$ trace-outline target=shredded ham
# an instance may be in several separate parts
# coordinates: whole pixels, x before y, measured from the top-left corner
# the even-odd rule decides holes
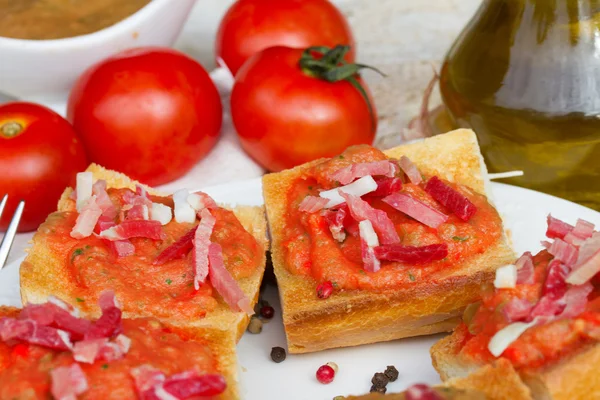
[[[578,247],[582,245],[584,241],[585,240],[577,236],[571,231],[565,235],[563,239],[565,242]],[[549,248],[549,247],[550,246],[546,247]]]
[[[407,176],[411,183],[416,184],[420,184],[422,181],[422,177],[420,172],[414,163],[406,156],[402,156],[399,161],[399,165],[402,170]]]
[[[226,390],[227,385],[226,381],[222,375],[214,374],[201,375],[192,370],[183,372],[167,377],[159,370],[147,364],[139,367],[133,368],[130,372],[134,379],[135,387],[141,400],[181,400],[200,396],[205,397],[218,395],[222,393]]]
[[[112,308],[120,308],[121,306],[118,301],[113,290],[105,290],[101,292],[99,297],[98,304],[102,311],[108,310]]]
[[[585,311],[588,301],[588,297],[595,287],[589,282],[584,284],[570,287],[565,294],[563,300],[566,306],[562,312],[556,318],[573,318],[578,316]]]
[[[0,337],[4,342],[13,339],[17,339],[29,343],[56,350],[70,350],[73,346],[69,334],[65,331],[50,327],[41,325],[32,320],[19,320],[12,318],[2,318],[0,321]]]
[[[224,265],[221,246],[216,243],[211,243],[209,249],[208,255],[210,260],[209,276],[212,285],[223,298],[230,308],[236,311],[243,311],[250,315],[254,313],[253,308],[249,300]]]
[[[114,226],[116,226],[116,224],[113,219],[108,218],[101,215],[94,229],[94,232],[98,234],[105,230],[110,228]]]
[[[112,291],[105,291],[101,293],[99,300],[99,304],[102,311],[101,317],[93,323],[89,330],[85,334],[84,338],[87,339],[110,338],[116,336],[122,332],[122,312]]]
[[[532,255],[530,252],[526,252],[514,263],[517,268],[517,284],[533,284],[535,280],[534,272],[534,268]]]
[[[448,220],[448,216],[442,213],[428,205],[404,193],[395,193],[384,198],[383,201],[398,210],[404,213],[418,221],[432,228],[437,228]]]
[[[193,242],[193,255],[195,275],[194,280],[194,286],[197,291],[202,283],[204,283],[209,273],[209,247],[211,243],[210,240],[216,221],[215,217],[210,212],[207,208],[201,211],[200,216],[201,220],[196,229]]]
[[[569,273],[569,268],[558,260],[554,259],[548,264],[548,272],[542,290],[542,295],[548,295],[552,298],[556,299],[564,295],[567,289],[567,285],[566,278]]]
[[[164,236],[161,226],[161,223],[157,221],[147,220],[125,220],[119,224],[103,231],[99,235],[100,237],[111,241],[118,241],[135,237],[141,237],[156,240],[162,240]]]
[[[366,176],[379,176],[394,177],[399,168],[392,162],[388,160],[383,160],[381,161],[377,161],[353,164],[337,171],[332,175],[332,179],[339,182],[342,185],[346,185],[359,178]]]
[[[400,239],[392,221],[384,211],[373,208],[365,201],[360,198],[340,191],[340,195],[345,199],[351,216],[357,221],[369,220],[377,233],[380,241],[383,244],[391,244],[398,243]]]
[[[131,347],[131,339],[126,336],[123,334],[119,334],[115,339],[115,343],[124,354],[128,352]]]
[[[101,348],[105,346],[108,342],[108,338],[99,338],[97,339],[90,339],[79,341],[74,344],[73,353],[74,360],[78,362],[92,364],[97,360]]]
[[[576,263],[578,255],[578,248],[560,239],[556,238],[553,242],[548,250],[549,253],[554,256],[555,259],[560,261],[567,266],[571,267]]]
[[[50,392],[55,400],[75,400],[77,396],[85,393],[88,389],[88,383],[85,375],[79,364],[75,363],[69,366],[57,367],[50,371],[51,381],[51,388]]]
[[[344,241],[346,237],[344,226],[344,222],[346,218],[347,214],[347,207],[341,207],[335,211],[331,210],[324,210],[322,214],[327,222],[331,233],[333,238],[340,243]]]
[[[394,261],[409,264],[423,264],[441,260],[448,256],[448,248],[447,243],[422,246],[405,246],[400,244],[382,245],[375,248],[375,255],[381,260]]]
[[[117,209],[112,202],[108,194],[106,189],[107,185],[105,180],[99,180],[94,183],[92,188],[92,192],[96,197],[96,202],[99,207],[102,211],[102,216],[110,220],[114,219],[117,215]]]
[[[595,225],[587,221],[580,219],[578,219],[574,228],[571,233],[581,239],[586,239],[590,238],[593,234]]]
[[[579,250],[579,254],[576,262],[572,269],[571,274],[567,277],[567,282],[574,285],[580,285],[585,283],[592,279],[600,270],[600,233],[594,233],[591,237],[584,241]]]
[[[510,323],[525,320],[529,316],[532,309],[534,305],[526,299],[517,298],[513,298],[504,305],[502,311],[506,319]]]
[[[135,246],[128,240],[119,240],[115,241],[106,241],[109,249],[111,253],[117,257],[125,257],[130,256],[135,254]]]
[[[41,326],[49,326],[67,332],[72,339],[77,340],[82,338],[91,326],[91,322],[85,319],[78,317],[75,312],[69,310],[49,302],[42,304],[29,304],[24,307],[19,314],[18,319],[23,320],[32,320],[37,324]]]
[[[203,192],[197,192],[188,194],[187,201],[194,210],[198,213],[202,211],[203,209],[207,208],[211,209],[213,208],[217,208],[218,206],[214,200],[207,194]]]
[[[314,213],[322,210],[329,201],[328,199],[320,197],[310,195],[305,197],[299,205],[299,211],[304,212],[310,213]]]
[[[547,217],[547,222],[548,226],[547,228],[546,235],[548,238],[555,239],[555,238],[564,239],[565,236],[575,228],[571,225],[553,217],[549,214]]]
[[[359,233],[361,241],[361,248],[362,260],[364,264],[364,270],[368,272],[376,272],[380,269],[381,265],[375,254],[374,249],[375,247],[379,246],[379,241],[376,233],[370,221],[368,220],[359,221]]]
[[[92,195],[82,208],[74,226],[70,233],[70,236],[76,239],[80,239],[91,236],[97,223],[102,213],[102,211],[96,202],[96,196]]]
[[[476,213],[477,208],[468,198],[457,191],[438,178],[437,176],[434,176],[429,179],[425,187],[425,191],[431,195],[434,199],[456,215],[463,221],[467,221]]]
[[[166,378],[164,374],[159,370],[149,365],[145,364],[138,367],[130,369],[130,373],[134,380],[135,386],[141,399],[145,399],[144,395],[149,391],[153,390],[156,386],[162,383]]]
[[[377,185],[377,189],[375,191],[368,194],[369,196],[378,197],[384,197],[394,193],[399,192],[402,188],[402,179],[393,177],[395,178],[385,178],[376,180]]]
[[[149,218],[149,210],[148,206],[144,204],[145,205],[134,205],[127,211],[126,215],[126,219],[129,220],[148,220]]]
[[[168,247],[163,250],[153,262],[154,265],[161,265],[171,260],[181,258],[186,256],[190,251],[193,247],[193,243],[197,226],[196,225],[174,243]]]
[[[223,393],[226,388],[226,381],[222,375],[214,374],[198,375],[192,372],[193,373],[182,373],[174,375],[166,380],[163,385],[164,391],[177,399],[186,399],[198,396],[206,397],[207,396],[214,396]]]

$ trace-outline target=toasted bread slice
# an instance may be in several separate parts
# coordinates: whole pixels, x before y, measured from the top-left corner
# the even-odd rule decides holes
[[[515,395],[524,396],[529,390],[531,398],[538,400],[559,400],[600,399],[600,379],[598,379],[598,368],[600,364],[600,345],[590,345],[582,348],[577,352],[564,357],[560,361],[549,364],[543,368],[529,369],[521,371],[516,371],[507,359],[501,358],[492,364],[478,364],[459,353],[463,338],[456,332],[436,343],[431,349],[433,364],[443,380],[451,384],[459,385],[463,382],[479,382],[481,388],[488,388],[502,394],[499,399],[525,399],[529,397],[517,397]]]
[[[495,400],[476,390],[458,389],[443,386],[433,388],[438,396],[437,399],[444,400]],[[384,394],[372,393],[360,396],[351,396],[343,398],[346,400],[406,400],[406,395],[403,391],[402,393],[394,393]]]
[[[461,378],[450,379],[443,384],[434,388],[440,397],[445,400],[532,400],[529,388],[522,382],[512,366],[507,360],[498,360],[497,362],[487,365],[474,373],[465,377]],[[352,396],[345,398],[348,400],[405,400],[405,394],[401,393],[384,395],[372,393],[364,396]]]
[[[179,335],[184,334],[185,340],[198,341],[206,345],[215,361],[217,371],[226,379],[227,385],[226,391],[213,399],[231,400],[235,400],[239,399],[237,358],[235,349],[236,343],[236,336],[234,330],[221,330],[209,328],[188,327],[184,328],[178,327],[172,327],[173,331]],[[20,309],[12,307],[0,306],[0,318],[5,317],[17,317]],[[0,399],[6,398],[4,390],[14,393],[15,389],[27,393],[27,388],[21,384],[17,387],[10,388],[10,384],[0,385]],[[129,372],[126,376],[118,375],[111,373],[110,378],[113,380],[123,381],[126,385],[131,385],[132,381]],[[105,398],[107,400],[121,400],[130,397],[123,397],[123,392],[119,392]],[[0,363],[0,382],[10,382],[10,380],[2,379],[3,372],[6,370],[6,363]],[[98,369],[99,365],[91,365],[81,364],[85,368]],[[3,356],[2,351],[4,344],[0,340],[0,360]],[[133,388],[129,386],[125,387],[127,393],[131,392]],[[118,362],[118,360],[106,363],[109,369],[112,362]],[[97,361],[96,364],[104,364],[106,361]],[[135,353],[135,342],[132,348]],[[178,370],[175,365],[173,370]],[[39,362],[38,358],[34,361]]]
[[[69,270],[64,260],[58,259],[51,250],[40,240],[37,233],[33,238],[33,247],[28,250],[28,255],[20,267],[21,290],[23,304],[44,302],[51,294],[65,299],[76,307],[82,308],[82,304],[77,304],[75,298],[82,295],[75,294],[75,287],[72,283]],[[259,291],[265,267],[266,251],[268,247],[266,220],[263,207],[247,206],[238,206],[231,209],[247,231],[251,233],[265,250],[260,265],[251,276],[237,282],[253,305],[258,301]],[[183,321],[186,325],[214,327],[221,329],[234,329],[239,339],[246,328],[249,320],[249,316],[242,312],[232,312],[227,304],[217,295],[219,302],[218,307],[203,318],[192,321]],[[135,190],[137,182],[120,173],[105,169],[92,163],[87,170],[93,173],[95,180],[102,179],[106,181],[108,188],[127,188]],[[60,200],[58,206],[58,212],[73,211],[75,206],[74,201],[69,198],[73,190],[67,187]],[[96,301],[86,301],[82,311],[86,312],[91,318],[97,318],[101,313]],[[153,315],[147,315],[140,312],[133,312],[126,309],[124,313],[124,318],[132,318]],[[149,193],[155,195],[166,195],[151,188],[146,187]],[[39,229],[44,229],[43,223]]]
[[[431,279],[394,291],[381,292],[359,291],[342,291],[325,300],[318,299],[315,293],[316,284],[313,279],[291,274],[286,267],[282,242],[285,216],[287,191],[293,181],[322,159],[292,169],[264,176],[263,187],[265,202],[272,240],[271,254],[278,283],[289,350],[292,353],[306,353],[330,348],[352,346],[452,330],[457,325],[463,308],[478,298],[482,284],[493,279],[495,269],[516,259],[505,235],[483,254],[472,257],[450,272],[439,271]],[[465,185],[482,194],[489,194],[486,170],[475,135],[471,130],[458,130],[416,143],[387,150],[386,155],[396,158],[406,154],[425,174],[439,176],[447,180]]]

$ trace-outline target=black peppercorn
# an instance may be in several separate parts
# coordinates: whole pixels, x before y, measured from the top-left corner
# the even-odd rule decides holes
[[[397,369],[393,366],[387,366],[387,367],[384,373],[390,382],[392,382],[396,381],[399,375],[399,373]]]
[[[374,387],[384,387],[388,384],[389,380],[387,376],[383,373],[377,372],[373,376],[371,381]]]
[[[371,393],[378,393],[385,394],[387,390],[385,386],[379,386],[373,385],[370,390]]]
[[[286,358],[286,354],[285,350],[281,347],[273,347],[271,351],[271,358],[275,363],[279,363],[283,362]]]

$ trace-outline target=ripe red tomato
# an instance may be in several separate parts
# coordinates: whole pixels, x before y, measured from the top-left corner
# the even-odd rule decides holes
[[[368,89],[358,76],[352,76],[365,90],[367,99],[347,80],[329,82],[304,71],[298,65],[304,50],[284,47],[271,47],[254,56],[239,70],[231,96],[231,109],[232,119],[244,149],[258,162],[270,171],[277,171],[288,168],[322,157],[332,157],[351,145],[372,143],[376,130],[376,112],[374,108],[370,114],[368,101],[374,106]]]
[[[327,0],[238,0],[230,8],[220,23],[215,44],[217,57],[222,59],[234,75],[249,57],[268,47],[283,46],[298,48],[306,48],[312,46],[325,46],[332,47],[339,44],[348,45],[355,49],[355,44],[351,30],[345,18],[337,8]],[[354,50],[347,54],[346,61],[354,62]]]
[[[0,222],[0,231],[6,230],[15,209],[20,200],[25,200],[25,207],[19,228],[20,232],[35,230],[48,214],[56,210],[57,203],[64,189],[75,184],[76,173],[84,170],[88,165],[84,149],[72,126],[59,115],[47,108],[32,103],[17,102],[0,105],[0,172],[0,198],[8,193],[9,199]]]
[[[173,180],[183,175],[198,161],[210,151],[217,141],[222,121],[222,108],[219,93],[204,68],[194,60],[175,50],[159,48],[138,48],[124,51],[92,67],[81,76],[72,90],[68,104],[68,117],[84,144],[91,161],[108,168],[117,170],[150,185],[159,185]]]

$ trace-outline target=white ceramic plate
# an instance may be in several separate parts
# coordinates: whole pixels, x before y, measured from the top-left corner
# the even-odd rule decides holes
[[[383,371],[387,365],[395,365],[400,373],[399,380],[388,385],[388,392],[400,392],[410,384],[420,382],[434,384],[439,382],[439,377],[432,367],[429,352],[430,346],[442,335],[407,339],[391,342],[325,351],[317,353],[300,355],[289,355],[283,363],[277,364],[270,360],[270,349],[275,346],[285,347],[286,343],[276,291],[275,287],[269,287],[265,297],[275,307],[276,315],[272,321],[264,325],[263,332],[257,335],[246,333],[238,345],[242,398],[249,400],[305,400],[319,399],[328,400],[338,395],[360,394],[369,392],[371,378],[374,372]],[[546,217],[548,213],[573,224],[580,217],[600,226],[600,214],[592,210],[552,196],[508,185],[493,183],[494,200],[512,235],[515,250],[519,253],[529,250],[534,251],[541,249],[539,241],[543,239],[546,225]],[[263,201],[260,179],[212,187],[204,189],[219,202],[232,204],[262,205]],[[20,306],[18,272],[19,259],[0,272],[0,304]],[[336,362],[340,369],[334,381],[327,386],[316,382],[315,373],[319,366],[330,361]]]

